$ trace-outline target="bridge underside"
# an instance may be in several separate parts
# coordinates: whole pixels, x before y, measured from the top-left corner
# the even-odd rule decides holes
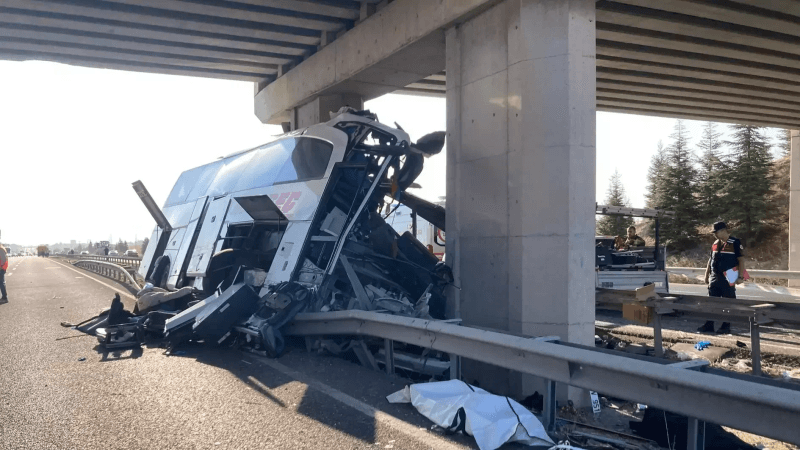
[[[10,60],[44,60],[91,67],[252,81],[261,89],[347,33],[359,33],[359,24],[376,12],[392,20],[382,1],[246,0],[211,2],[176,0],[0,0],[0,58]],[[596,2],[597,110],[731,122],[740,122],[800,129],[800,6],[795,0],[732,0],[720,3],[690,0],[601,0]],[[444,97],[446,86],[444,58],[438,63],[425,63],[427,73],[407,83],[407,78],[362,90],[364,100],[392,91]],[[335,88],[342,80],[317,86],[281,107],[291,109]],[[464,17],[493,1],[465,1]],[[285,121],[285,117],[261,117],[274,123]],[[360,87],[350,83],[346,89],[356,94]],[[381,73],[403,72],[391,66]]]
[[[773,126],[794,129],[800,125],[800,4],[794,1],[739,0],[723,2],[708,2],[689,0],[622,0],[616,1],[601,0],[596,3],[597,110],[603,111]],[[399,92],[445,97],[445,73],[442,72],[409,85]]]

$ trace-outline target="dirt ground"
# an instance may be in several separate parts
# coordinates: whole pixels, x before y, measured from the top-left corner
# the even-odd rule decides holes
[[[730,350],[719,360],[711,363],[712,367],[743,373],[752,373],[749,327],[741,324],[732,324],[731,334],[722,335],[697,333],[696,330],[704,321],[678,316],[662,316],[663,336],[666,357],[678,360],[678,355],[668,350],[672,345],[683,342],[694,344],[700,341],[710,341],[712,345]],[[800,383],[800,330],[770,327],[762,327],[761,339],[762,357],[762,371],[764,375],[790,383]],[[653,355],[653,329],[624,319],[619,311],[597,310],[597,332],[603,342],[614,341],[620,351],[645,351]],[[602,410],[601,415],[594,415],[590,409],[561,411],[562,417],[621,433],[617,438],[630,444],[637,442],[624,437],[633,434],[628,424],[632,420],[641,420],[642,412],[637,404],[611,399],[601,398]],[[799,449],[796,445],[781,442],[728,428],[724,429],[757,448],[775,450]],[[650,444],[639,441],[640,448],[647,448]],[[612,446],[592,448],[626,448],[623,446]]]

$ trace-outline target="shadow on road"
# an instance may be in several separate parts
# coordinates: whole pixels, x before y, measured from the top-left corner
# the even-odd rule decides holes
[[[135,359],[141,357],[143,354],[143,348],[138,346],[131,348],[107,349],[99,344],[94,347],[94,349],[97,353],[102,355],[100,362],[108,362],[129,359]]]

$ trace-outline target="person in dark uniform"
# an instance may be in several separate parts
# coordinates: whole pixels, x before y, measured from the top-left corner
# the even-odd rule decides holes
[[[705,274],[705,282],[708,286],[708,293],[709,297],[737,298],[735,285],[744,281],[745,266],[743,249],[740,240],[730,235],[725,222],[715,222],[712,233],[717,238],[712,246],[712,250]],[[714,321],[707,321],[704,325],[698,328],[698,332],[714,332]],[[720,334],[730,334],[730,322],[723,322],[721,326],[716,332]],[[728,279],[725,272],[733,268],[739,276],[733,282]]]

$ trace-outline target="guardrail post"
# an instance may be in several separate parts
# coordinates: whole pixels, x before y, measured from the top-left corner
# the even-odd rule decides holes
[[[654,341],[655,357],[663,357],[664,352],[663,351],[662,328],[661,320],[659,312],[656,309],[653,320],[654,337]]]
[[[752,375],[761,376],[761,363],[760,340],[760,328],[756,318],[752,317],[750,319],[751,349],[752,369]]]
[[[705,422],[692,417],[688,418],[687,450],[703,450],[705,441]]]
[[[389,339],[384,339],[385,361],[385,369],[387,374],[392,375],[394,374],[394,360],[393,341]]]
[[[546,431],[551,432],[555,431],[556,415],[556,382],[552,380],[546,380],[546,386],[543,401],[543,408],[542,412],[543,418],[543,425]]]

